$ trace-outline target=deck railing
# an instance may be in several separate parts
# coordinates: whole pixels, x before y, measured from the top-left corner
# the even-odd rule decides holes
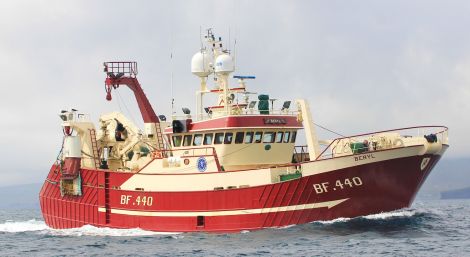
[[[181,154],[180,158],[181,157],[198,156],[215,156],[217,159],[217,156],[216,151],[214,147],[194,147],[190,148],[178,149],[166,150],[172,153],[175,152],[180,152]]]
[[[111,76],[116,76],[116,75],[121,73],[128,76],[135,77],[138,73],[137,63],[135,62],[106,62],[102,65],[104,65],[104,71],[107,73],[108,77]]]
[[[444,144],[448,144],[448,128],[444,126],[418,126],[416,127],[412,127],[390,130],[376,132],[345,137],[337,138],[332,141],[315,159],[316,160],[332,158],[340,156],[350,155],[368,152],[402,147],[412,145],[421,144],[425,140],[433,140],[433,134],[436,141]],[[425,138],[426,135],[429,139]]]
[[[221,111],[205,113],[197,115],[198,114],[190,115],[173,115],[171,120],[178,120],[191,118],[193,119],[197,119],[197,121],[207,120],[219,117],[230,116],[250,116],[254,115],[273,116],[296,116],[300,113],[296,110],[288,109],[290,110],[275,109],[271,110],[267,113],[263,113],[256,109],[251,109],[241,108],[238,110]]]
[[[213,156],[218,170],[219,170],[220,172],[221,168],[218,158],[217,153],[214,147],[190,147],[192,148],[176,149],[156,150],[151,154],[154,159],[168,158],[172,158],[174,155],[174,153],[179,153],[178,157],[183,158],[193,157],[208,156]]]

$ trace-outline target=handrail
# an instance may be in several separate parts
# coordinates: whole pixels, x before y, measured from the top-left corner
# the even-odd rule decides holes
[[[448,130],[448,127],[440,125],[437,125],[433,126],[420,126],[408,127],[396,129],[385,130],[376,132],[361,134],[349,136],[338,138],[336,139],[343,139],[347,138],[364,136],[369,135],[377,134],[381,133],[397,131],[413,129],[426,128],[444,128],[444,130],[437,132],[434,134],[439,134],[444,132]]]
[[[182,156],[196,156],[194,153],[195,151],[200,150],[205,150],[206,155],[211,155],[216,157],[217,159],[217,154],[215,148],[216,147],[189,147],[191,148],[177,149],[171,149],[155,150],[156,152],[160,152],[165,154],[163,156],[173,156],[173,152],[179,152],[192,151],[193,154],[191,155],[187,155],[183,154]],[[209,149],[213,152],[209,154],[208,152]]]
[[[447,132],[448,131],[448,127],[444,126],[437,125],[433,126],[418,126],[408,127],[396,129],[385,130],[376,132],[361,134],[343,137],[337,138],[332,141],[314,160],[318,160],[323,157],[325,153],[329,150],[331,150],[333,156],[333,153],[337,146],[340,141],[346,139],[350,139],[350,140],[355,138],[368,136],[372,135],[376,135],[389,132],[396,132],[415,129],[419,129],[418,130],[419,133],[421,129],[438,128],[442,129],[441,130],[437,132],[432,133],[435,134],[443,134]]]
[[[188,117],[193,118],[201,118],[195,121],[203,121],[221,117],[228,116],[282,116],[293,116],[293,117],[297,116],[299,112],[290,110],[291,111],[280,111],[280,109],[277,113],[276,110],[273,112],[269,111],[271,112],[268,114],[260,114],[259,111],[255,111],[251,113],[249,112],[234,113],[229,111],[229,112],[224,111],[218,112],[217,111],[216,115],[212,114],[192,115],[173,115],[171,116],[172,120],[188,119]]]
[[[134,77],[138,74],[137,63],[137,62],[128,61],[124,61],[116,62],[118,61],[114,61],[112,62],[104,62],[104,71],[107,73],[111,73],[112,75],[116,75],[120,73],[123,73],[123,75],[128,75]]]
[[[192,147],[181,149],[170,149],[156,150],[156,152],[160,152],[164,154],[162,156],[173,156],[173,152],[183,152],[191,150],[192,151],[192,155],[187,155],[183,154],[181,157],[195,156],[199,156],[201,155],[196,155],[195,152],[197,150],[206,150],[205,153],[206,156],[213,156],[217,167],[218,171],[222,171],[221,167],[215,147],[211,146],[206,146],[208,147]],[[207,151],[208,149],[212,150],[212,153],[210,154],[209,155]],[[172,154],[168,155],[168,153]]]
[[[210,146],[204,147],[204,146],[202,147],[187,147],[186,149],[186,147],[182,149],[170,149],[158,150],[161,152],[168,152],[177,151],[190,150],[207,149],[212,149],[215,153],[215,148]]]

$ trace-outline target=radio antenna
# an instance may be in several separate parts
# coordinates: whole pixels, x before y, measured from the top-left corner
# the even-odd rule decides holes
[[[234,68],[236,69],[237,58],[236,53],[236,45],[237,41],[235,36],[234,43],[233,56]]]
[[[170,32],[170,79],[170,84],[171,104],[171,111],[172,121],[175,112],[174,111],[174,92],[173,73],[173,24],[172,19],[174,11],[173,4],[170,4],[170,23],[169,21],[170,27],[169,26]]]
[[[170,22],[171,26],[170,24],[170,79],[171,97],[171,110],[172,118],[175,113],[174,110],[174,90],[173,67],[173,35],[172,22]]]
[[[171,73],[170,77],[171,91],[171,109],[172,117],[175,114],[174,109],[174,94],[173,89],[174,91],[173,84],[173,54],[171,50],[170,57],[170,61]]]
[[[203,48],[202,33],[202,28],[200,24],[199,30],[200,28],[199,33],[201,47],[201,51]]]

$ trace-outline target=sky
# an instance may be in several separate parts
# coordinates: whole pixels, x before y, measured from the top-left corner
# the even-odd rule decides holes
[[[257,76],[255,80],[248,83],[249,90],[268,94],[272,97],[285,100],[304,98],[309,100],[315,122],[347,136],[395,128],[425,125],[444,125],[449,127],[450,146],[445,158],[469,158],[470,105],[470,2],[465,0],[435,1],[430,0],[338,1],[252,1],[248,0],[210,1],[203,0],[175,1],[121,1],[1,0],[0,5],[0,116],[0,157],[4,167],[0,171],[0,185],[22,184],[42,181],[60,149],[62,134],[58,114],[62,109],[72,107],[89,114],[95,122],[101,113],[121,110],[138,124],[142,124],[135,99],[128,89],[121,88],[112,102],[105,101],[103,61],[137,60],[139,67],[139,80],[157,113],[170,115],[172,94],[178,111],[185,105],[195,111],[195,92],[199,87],[199,79],[190,73],[190,59],[200,49],[200,29],[213,28],[216,35],[220,35],[235,54],[237,74]]]

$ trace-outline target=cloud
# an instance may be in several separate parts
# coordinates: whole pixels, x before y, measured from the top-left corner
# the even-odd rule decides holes
[[[198,80],[190,72],[190,58],[200,48],[199,28],[212,27],[227,40],[231,39],[230,47],[237,53],[237,74],[258,76],[256,80],[248,82],[252,91],[268,92],[272,97],[290,99],[305,97],[310,101],[313,113],[318,123],[346,134],[353,134],[414,125],[441,124],[450,126],[452,144],[447,156],[456,157],[470,155],[464,142],[470,127],[469,113],[470,81],[470,34],[466,32],[470,24],[469,10],[470,4],[466,2],[416,1],[362,1],[358,2],[330,1],[142,1],[130,3],[125,1],[45,1],[8,0],[0,2],[0,70],[2,77],[0,100],[0,139],[5,146],[0,153],[7,167],[33,173],[21,179],[37,179],[39,173],[44,174],[59,147],[61,134],[57,113],[61,108],[74,107],[89,113],[96,121],[101,113],[119,109],[116,95],[112,103],[104,101],[102,62],[109,60],[135,60],[139,62],[139,79],[158,113],[170,114],[171,88],[170,83],[173,72],[173,91],[178,113],[181,106],[195,106],[194,90],[198,89]],[[141,119],[132,93],[125,89],[120,89],[121,96],[131,114],[137,120]],[[1,183],[18,182],[19,178],[12,178]]]

